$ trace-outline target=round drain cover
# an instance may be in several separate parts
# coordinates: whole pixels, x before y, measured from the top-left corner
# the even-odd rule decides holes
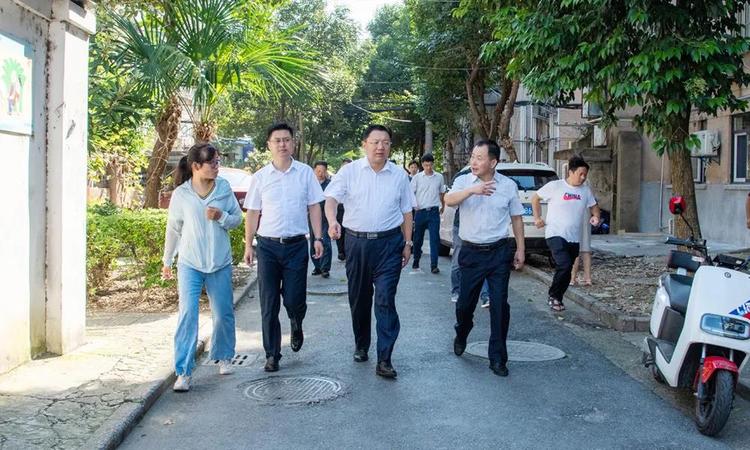
[[[566,356],[563,351],[555,347],[539,343],[523,341],[516,341],[508,340],[507,345],[508,357],[510,361],[525,362],[533,362],[548,361],[560,359]],[[488,358],[488,341],[479,341],[467,344],[466,352],[470,354],[484,358]]]
[[[337,398],[345,393],[344,385],[341,381],[323,376],[276,376],[255,380],[239,385],[240,389],[244,391],[245,396],[258,402],[271,405],[276,404],[283,404],[287,405],[316,403]]]
[[[348,289],[347,285],[335,284],[329,284],[325,285],[315,285],[307,287],[307,293],[313,295],[343,295],[348,293]]]

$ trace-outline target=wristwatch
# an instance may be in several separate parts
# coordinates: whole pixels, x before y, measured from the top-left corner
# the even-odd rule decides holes
[[[323,242],[323,238],[321,236],[320,238],[316,237],[315,239],[314,237],[314,241]]]
[[[413,245],[413,241],[405,241],[405,245],[409,245],[408,246],[413,248],[414,244]]]

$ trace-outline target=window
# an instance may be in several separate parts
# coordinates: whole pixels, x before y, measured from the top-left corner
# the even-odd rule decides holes
[[[737,19],[739,23],[743,28],[741,32],[743,37],[750,37],[750,5],[745,5],[743,10],[737,14]]]
[[[748,161],[748,142],[747,133],[735,133],[734,140],[734,170],[733,181],[738,182],[746,182],[747,180],[748,169],[747,165]]]
[[[498,172],[514,180],[518,186],[520,190],[526,191],[531,190],[537,190],[549,182],[557,179],[556,173],[547,170],[511,169],[499,169]]]

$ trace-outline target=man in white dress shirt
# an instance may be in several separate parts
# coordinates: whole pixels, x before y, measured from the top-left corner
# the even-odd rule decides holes
[[[454,341],[454,353],[459,356],[464,352],[467,338],[473,326],[473,316],[484,280],[488,280],[490,303],[490,335],[488,355],[492,372],[499,376],[508,376],[507,361],[508,357],[506,343],[510,317],[508,300],[508,286],[511,268],[521,269],[524,263],[525,255],[524,233],[522,217],[524,209],[519,199],[517,185],[510,179],[495,171],[500,155],[500,147],[493,141],[479,141],[474,146],[470,160],[471,174],[457,178],[450,191],[445,197],[445,203],[450,206],[460,206],[459,235],[463,243],[458,258],[461,274],[459,297],[456,307],[456,337]],[[512,224],[516,245],[515,256],[508,238],[509,224]]]
[[[308,215],[313,232],[315,259],[323,255],[322,234],[322,214],[319,202],[324,200],[322,189],[311,168],[293,159],[293,129],[283,122],[270,127],[267,134],[267,143],[272,155],[272,162],[255,173],[243,205],[247,208],[245,262],[252,266],[253,256],[252,243],[257,231],[258,282],[262,319],[263,343],[266,356],[265,371],[274,372],[279,368],[281,337],[279,316],[281,296],[290,320],[291,328],[291,349],[295,352],[299,351],[303,343],[302,322],[306,313],[306,288],[308,261],[306,234],[308,230]]]
[[[355,342],[354,360],[358,362],[367,361],[371,337],[371,313],[374,297],[377,337],[377,356],[376,375],[393,379],[398,375],[391,363],[391,356],[400,328],[399,318],[395,306],[395,297],[401,271],[411,257],[412,211],[415,201],[410,188],[407,174],[398,166],[388,161],[392,137],[391,131],[383,125],[371,125],[364,131],[362,144],[365,151],[365,156],[341,168],[325,191],[326,200],[325,212],[329,222],[329,233],[332,239],[339,239],[342,225],[336,219],[337,204],[344,202],[346,206],[342,224],[346,229],[346,269],[348,281],[348,291]]]
[[[411,188],[416,198],[414,241],[415,245],[414,254],[413,269],[419,270],[425,231],[429,231],[431,272],[435,274],[439,273],[438,262],[440,216],[444,208],[444,201],[445,185],[443,175],[433,170],[434,156],[428,153],[421,157],[423,170],[412,177],[411,182]]]

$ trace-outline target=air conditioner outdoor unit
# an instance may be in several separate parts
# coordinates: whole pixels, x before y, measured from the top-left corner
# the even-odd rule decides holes
[[[595,125],[593,129],[593,147],[607,147],[607,136],[606,129],[597,125]]]
[[[713,157],[718,156],[721,142],[718,130],[701,130],[691,134],[699,139],[699,144],[691,149],[691,157]]]

